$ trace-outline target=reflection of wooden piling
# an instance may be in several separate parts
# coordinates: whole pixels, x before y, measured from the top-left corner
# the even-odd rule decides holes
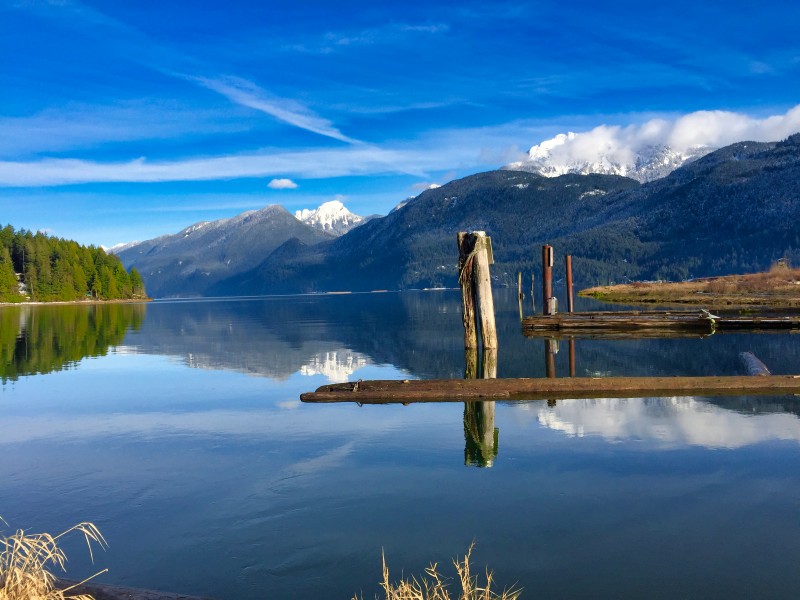
[[[552,278],[553,256],[553,248],[547,244],[542,247],[543,288],[543,314],[548,315],[554,314],[551,303],[552,293]]]
[[[575,347],[575,342],[574,338],[570,337],[569,340],[569,367],[570,377],[574,378],[576,375]]]
[[[481,324],[482,346],[486,348],[497,348],[497,336],[489,267],[490,261],[491,242],[484,232],[479,231],[470,233],[458,232],[459,260],[459,279],[462,291],[463,321],[465,333],[464,342],[466,348],[477,347],[476,311],[480,319]]]
[[[495,417],[495,401],[486,402],[465,402],[464,407],[464,429],[465,443],[464,460],[466,466],[491,467],[498,453],[499,430],[494,427]]]
[[[531,283],[530,292],[532,312],[534,313],[536,312],[535,299],[534,289],[535,285],[535,274],[531,272]]]
[[[522,273],[518,272],[518,303],[520,322],[524,318],[523,307],[524,293],[522,289]]]
[[[555,349],[554,344],[556,344],[555,340],[548,338],[544,340],[545,356],[546,377],[552,379],[556,378],[555,363]]]
[[[572,270],[572,256],[568,254],[565,258],[567,295],[567,308],[569,313],[573,313],[574,309],[573,285]]]
[[[495,420],[495,401],[480,401],[478,402],[466,402],[464,408],[465,456],[465,465],[484,467],[491,467],[498,452],[499,430],[494,426]],[[497,349],[485,349],[483,353],[482,369],[481,378],[486,379],[495,379],[497,375]],[[470,373],[469,362],[472,358],[472,350],[467,350],[467,373]]]

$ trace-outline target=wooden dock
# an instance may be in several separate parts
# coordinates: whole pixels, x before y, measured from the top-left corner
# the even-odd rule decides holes
[[[622,337],[634,334],[638,337],[670,337],[710,335],[717,332],[743,331],[785,331],[800,330],[800,314],[763,314],[759,315],[725,314],[718,315],[702,310],[680,311],[611,311],[560,313],[553,315],[539,315],[523,318],[522,323],[523,334],[527,336],[554,335],[566,335],[582,337]]]
[[[594,398],[613,397],[703,396],[707,397],[749,395],[800,395],[800,375],[770,375],[761,377],[743,376],[564,378],[559,379],[541,378],[406,380],[382,380],[351,382],[321,386],[315,392],[301,394],[301,401],[315,403],[354,402],[362,404],[377,404],[423,402],[456,402],[490,400],[516,400]]]

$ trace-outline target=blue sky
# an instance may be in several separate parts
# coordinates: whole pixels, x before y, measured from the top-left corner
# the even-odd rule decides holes
[[[217,219],[278,202],[293,211],[339,197],[357,214],[384,213],[426,185],[501,166],[519,158],[529,147],[564,131],[586,131],[601,125],[631,126],[657,119],[674,120],[694,111],[729,111],[752,121],[785,114],[800,103],[800,3],[788,2],[498,2],[300,2],[180,0],[138,1],[2,0],[0,6],[0,222],[106,246],[172,232],[197,221]],[[276,190],[268,186],[273,179],[290,179],[297,187]]]

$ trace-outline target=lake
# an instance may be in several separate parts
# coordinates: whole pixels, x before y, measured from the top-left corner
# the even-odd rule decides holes
[[[479,571],[488,563],[500,584],[523,586],[523,598],[796,598],[800,586],[800,401],[795,397],[662,398],[538,401],[494,404],[494,415],[460,403],[377,406],[302,404],[298,395],[329,382],[362,379],[463,377],[465,367],[458,291],[157,302],[143,305],[0,307],[1,424],[0,515],[14,528],[56,532],[85,519],[95,522],[111,544],[91,566],[78,539],[68,543],[71,578],[109,567],[100,581],[228,599],[349,599],[357,591],[370,599],[378,592],[382,548],[394,576],[420,573],[433,560],[445,566],[475,541],[474,563]],[[777,374],[799,372],[800,337],[786,334],[738,334],[674,340],[576,340],[576,375],[692,375],[741,374],[737,353],[751,350]],[[521,336],[515,293],[498,289],[499,377],[545,376],[544,341]],[[557,376],[569,375],[568,352],[563,342],[555,360]]]

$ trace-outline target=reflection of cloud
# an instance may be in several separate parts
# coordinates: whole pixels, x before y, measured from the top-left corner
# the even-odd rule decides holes
[[[352,441],[333,449],[319,456],[295,463],[287,467],[287,471],[293,475],[307,475],[312,474],[321,470],[326,470],[338,465],[351,454],[356,444]]]
[[[300,374],[308,376],[319,375],[323,375],[332,383],[341,382],[347,380],[352,373],[359,369],[371,363],[366,356],[347,350],[327,352],[313,356],[307,364],[300,368]]]
[[[542,425],[570,436],[598,435],[610,441],[637,439],[654,441],[665,447],[700,446],[711,448],[736,448],[771,440],[790,440],[800,442],[800,420],[793,415],[784,413],[774,414],[745,415],[690,398],[674,398],[638,399],[588,399],[559,401],[556,406],[538,410],[538,421]]]

